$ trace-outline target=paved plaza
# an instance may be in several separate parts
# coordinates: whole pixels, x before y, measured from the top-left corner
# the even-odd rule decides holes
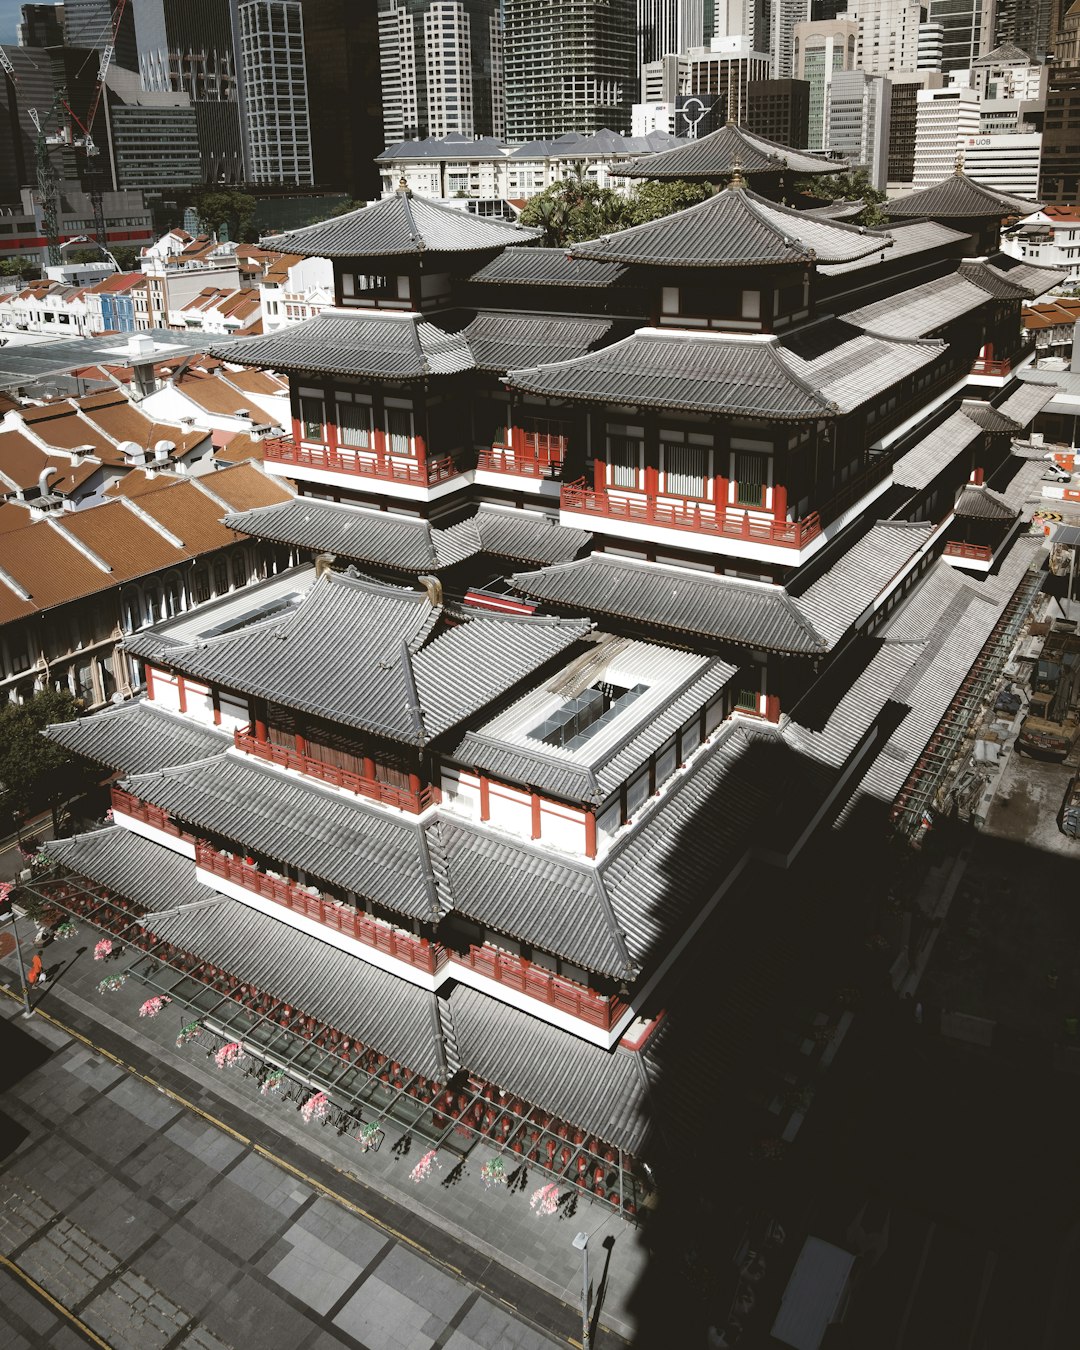
[[[374,1214],[376,1197],[329,1165],[324,1129],[311,1153],[290,1146],[303,1126],[281,1117],[273,1133],[260,1121],[257,1096],[247,1116],[231,1101],[240,1087],[216,1096],[220,1074],[202,1055],[189,1060],[188,1096],[161,1085],[171,1067],[164,1049],[155,1065],[142,1026],[125,1029],[101,1008],[106,1025],[85,1022],[92,1008],[71,991],[53,987],[38,1015],[25,1022],[11,999],[0,1000],[0,1324],[5,1350],[103,1344],[115,1350],[326,1350],[338,1346],[377,1350],[546,1350],[580,1337],[576,1310],[536,1283],[458,1241],[449,1218],[433,1226],[427,1206],[383,1209],[389,1223]],[[569,1240],[582,1223],[535,1219],[520,1196],[503,1195],[500,1201],[526,1237],[514,1252],[520,1271],[562,1257],[569,1294],[579,1269]],[[435,1185],[431,1198],[470,1208],[466,1188]],[[82,1026],[113,1048],[114,1061],[69,1033]],[[487,1219],[492,1244],[518,1240]],[[474,1180],[473,1208],[492,1200]],[[615,1337],[602,1330],[593,1344],[615,1345]],[[1,963],[12,986],[10,952]],[[596,1225],[600,1211],[578,1214]]]

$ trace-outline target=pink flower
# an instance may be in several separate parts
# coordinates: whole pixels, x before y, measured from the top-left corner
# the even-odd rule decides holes
[[[94,950],[94,961],[102,960],[108,957],[112,953],[113,947],[111,940],[107,939],[101,939],[96,944]]]
[[[547,1216],[553,1214],[558,1206],[558,1186],[554,1183],[548,1183],[537,1189],[532,1195],[530,1201],[530,1206],[535,1212],[537,1216]]]
[[[436,1165],[437,1151],[433,1149],[425,1153],[410,1173],[410,1178],[414,1183],[418,1183],[425,1179]]]

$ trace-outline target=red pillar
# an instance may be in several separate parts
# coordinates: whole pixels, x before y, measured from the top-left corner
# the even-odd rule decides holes
[[[152,668],[149,663],[144,663],[145,680],[148,700],[154,701],[154,692]]]
[[[984,471],[982,467],[974,467],[971,476],[971,482],[975,485],[982,485],[984,481]]]
[[[541,839],[541,800],[538,794],[534,792],[531,795],[531,839]]]
[[[479,785],[480,807],[480,817],[481,821],[488,821],[490,818],[490,785],[489,781],[485,775],[480,775]]]
[[[597,854],[597,830],[595,813],[588,810],[585,814],[585,847],[586,857],[595,858]]]
[[[769,722],[776,723],[779,721],[780,713],[780,703],[779,696],[768,694],[765,697],[765,714],[766,718]]]
[[[602,459],[594,459],[594,490],[598,493],[604,493],[606,490],[606,461]]]
[[[773,485],[772,496],[774,520],[778,522],[785,522],[787,518],[787,490],[785,485]]]
[[[177,676],[178,695],[178,704],[180,713],[186,713],[187,709],[186,690],[184,678],[181,674]]]
[[[376,777],[376,768],[374,759],[366,755],[362,757],[362,776],[366,779],[374,781]]]

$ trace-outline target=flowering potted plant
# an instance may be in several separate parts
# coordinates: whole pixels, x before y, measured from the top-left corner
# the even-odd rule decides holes
[[[414,1167],[410,1173],[410,1178],[414,1183],[418,1183],[426,1179],[433,1169],[438,1167],[437,1158],[437,1150],[432,1149],[425,1153]]]
[[[486,1189],[490,1189],[494,1186],[504,1186],[506,1182],[506,1176],[505,1167],[500,1157],[495,1157],[483,1164],[481,1171],[481,1178]]]
[[[104,938],[95,943],[93,956],[95,961],[100,961],[105,959],[110,956],[113,950],[113,945],[110,939]]]
[[[78,929],[73,920],[67,919],[58,924],[54,931],[54,939],[62,941],[77,937]]]
[[[554,1183],[548,1183],[535,1190],[530,1199],[530,1206],[538,1217],[552,1215],[558,1207],[558,1186]]]
[[[282,1090],[285,1079],[284,1071],[280,1069],[271,1071],[264,1080],[260,1088],[261,1095],[274,1095],[278,1093]]]
[[[115,992],[121,989],[126,982],[127,978],[126,974],[115,974],[105,978],[98,984],[98,993],[103,994],[109,992]]]
[[[321,1123],[326,1119],[329,1113],[330,1106],[328,1097],[323,1091],[314,1094],[305,1101],[301,1108],[301,1114],[306,1124],[315,1121]]]
[[[165,996],[156,996],[146,1000],[141,1006],[139,1010],[139,1018],[152,1018],[158,1015],[171,1000]]]
[[[362,1125],[356,1138],[362,1150],[366,1152],[370,1149],[377,1150],[381,1141],[382,1132],[376,1122],[367,1122]]]
[[[214,1055],[215,1064],[220,1068],[234,1067],[240,1064],[245,1057],[242,1044],[234,1041],[226,1044],[219,1048]]]
[[[177,1049],[181,1047],[190,1041],[199,1038],[203,1029],[199,1021],[195,1020],[184,1025],[177,1037],[176,1042]]]

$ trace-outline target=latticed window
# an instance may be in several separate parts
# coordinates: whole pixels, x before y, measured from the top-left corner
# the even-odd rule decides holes
[[[643,442],[638,438],[612,435],[608,439],[608,480],[610,484],[617,487],[634,488],[638,487],[639,473],[642,460]]]
[[[338,432],[340,445],[355,447],[370,447],[372,443],[372,421],[370,408],[366,405],[338,403],[337,408]]]
[[[386,427],[389,451],[393,454],[408,455],[412,452],[412,413],[406,409],[386,409]]]
[[[322,400],[314,397],[301,397],[300,402],[300,413],[304,439],[322,441],[324,437],[324,406]]]
[[[664,491],[673,495],[698,498],[708,497],[709,452],[702,448],[666,443],[662,445],[664,470]]]
[[[767,475],[767,461],[765,457],[757,454],[737,452],[735,456],[737,491],[736,501],[741,505],[759,507],[765,505],[765,491]]]

